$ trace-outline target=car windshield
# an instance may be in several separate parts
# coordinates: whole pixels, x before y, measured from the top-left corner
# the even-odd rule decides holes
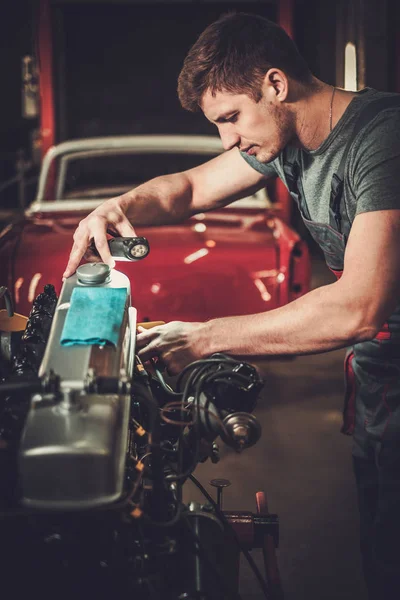
[[[110,188],[116,188],[122,192],[160,175],[170,174],[190,169],[199,165],[214,157],[214,155],[187,153],[153,152],[141,154],[124,154],[78,157],[68,156],[66,163],[66,168],[61,185],[61,193],[63,198],[89,198],[95,196],[99,198],[108,197]]]
[[[106,199],[113,195],[119,195],[155,177],[187,170],[195,167],[215,157],[218,154],[206,154],[199,152],[159,152],[155,151],[150,153],[98,154],[83,155],[75,156],[71,154],[62,157],[59,172],[57,199]],[[253,196],[254,200],[263,208],[266,204],[266,193]]]

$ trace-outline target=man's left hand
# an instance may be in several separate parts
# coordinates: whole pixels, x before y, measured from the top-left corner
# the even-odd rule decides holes
[[[137,338],[137,345],[139,358],[144,362],[154,357],[160,358],[171,375],[177,374],[188,364],[203,357],[208,355],[206,346],[207,336],[205,332],[207,325],[206,323],[191,323],[174,321],[163,325],[157,326],[147,330],[140,328]]]

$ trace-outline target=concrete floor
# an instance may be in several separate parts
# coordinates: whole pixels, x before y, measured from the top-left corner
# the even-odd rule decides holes
[[[262,368],[265,386],[255,413],[262,425],[262,438],[255,446],[239,455],[220,444],[221,460],[216,466],[208,462],[198,465],[195,475],[214,497],[214,489],[208,483],[210,479],[220,477],[229,479],[233,483],[224,494],[224,509],[255,510],[255,494],[259,489],[267,492],[270,511],[280,516],[280,544],[278,559],[286,600],[367,600],[362,578],[358,547],[358,517],[351,462],[351,438],[340,433],[343,398],[343,364],[344,350],[320,355],[300,357],[287,361],[271,361]],[[256,600],[264,598],[246,562],[241,561],[240,590],[243,600]],[[313,257],[313,287],[332,281],[332,276],[319,257]],[[184,499],[202,501],[201,495],[192,483],[185,484]],[[262,569],[261,550],[253,550],[253,557]]]

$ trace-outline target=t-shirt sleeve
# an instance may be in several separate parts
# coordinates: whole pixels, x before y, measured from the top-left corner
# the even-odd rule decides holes
[[[349,183],[353,190],[356,200],[356,215],[361,213],[379,210],[400,209],[400,109],[390,109],[379,115],[360,132],[354,151],[352,166],[349,170]]]
[[[244,152],[240,152],[241,155],[248,164],[254,169],[267,177],[273,177],[278,174],[273,162],[266,164],[260,162],[253,156],[248,155]]]

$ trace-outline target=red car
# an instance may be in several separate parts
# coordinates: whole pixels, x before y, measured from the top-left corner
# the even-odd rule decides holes
[[[172,226],[138,228],[137,233],[149,240],[151,251],[147,258],[138,262],[118,262],[116,268],[129,276],[132,287],[132,304],[138,309],[138,320],[173,320],[200,321],[221,316],[247,314],[265,311],[288,303],[309,290],[310,262],[306,244],[292,228],[279,217],[279,211],[269,200],[266,189],[262,189],[253,196],[240,200],[223,209],[197,215],[181,224]],[[155,176],[190,169],[223,151],[218,137],[185,135],[138,135],[74,140],[62,143],[50,149],[43,161],[36,200],[19,223],[6,227],[0,235],[0,285],[6,285],[14,296],[16,313],[28,314],[33,300],[47,282],[60,291],[61,278],[72,244],[72,235],[80,220],[105,199],[119,194]]]

